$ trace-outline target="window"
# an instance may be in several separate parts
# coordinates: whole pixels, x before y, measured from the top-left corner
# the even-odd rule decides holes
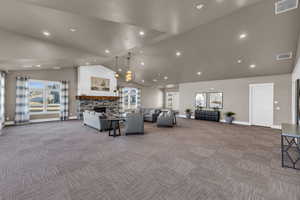
[[[179,93],[177,92],[166,92],[166,96],[165,103],[167,109],[178,110],[179,110]]]
[[[123,109],[125,110],[136,109],[137,107],[137,103],[138,89],[136,88],[123,88]]]
[[[60,110],[60,83],[58,82],[44,81],[34,80],[30,80],[29,82],[30,98],[30,113],[33,114],[38,113],[36,114],[47,113],[58,113]]]

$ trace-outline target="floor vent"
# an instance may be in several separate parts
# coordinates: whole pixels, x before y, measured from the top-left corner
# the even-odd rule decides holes
[[[295,9],[299,8],[298,7],[298,1],[300,0],[280,0],[275,3],[275,11],[276,15],[279,14]]]
[[[281,61],[281,60],[285,60],[292,59],[293,55],[293,53],[291,52],[287,52],[289,53],[283,53],[279,54],[276,56],[276,60]]]

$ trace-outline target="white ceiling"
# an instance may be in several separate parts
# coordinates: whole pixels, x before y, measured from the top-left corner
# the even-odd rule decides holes
[[[87,62],[94,64],[102,64],[114,68],[114,55],[125,55],[129,51],[133,51],[134,55],[132,65],[135,70],[138,84],[144,79],[146,85],[162,85],[193,81],[222,79],[288,73],[292,72],[294,60],[277,62],[275,58],[276,54],[289,51],[296,53],[297,43],[300,27],[300,8],[277,16],[274,13],[274,0],[129,0],[4,0],[0,0],[0,68],[7,70],[26,70],[25,66],[41,64],[41,69],[57,66],[62,67],[69,67],[81,65]],[[248,38],[239,41],[239,34],[247,32]],[[204,8],[200,11],[194,7],[199,3],[204,3]],[[41,32],[46,31],[51,33],[51,37],[45,37]],[[182,56],[178,57],[174,56],[176,51],[182,51]],[[257,67],[253,69],[248,68],[251,63],[255,63]],[[146,33],[142,38],[138,33],[142,30]],[[244,60],[241,64],[236,63],[238,59]],[[69,28],[75,28],[77,32],[71,32]],[[201,76],[196,75],[199,71],[203,72]],[[105,53],[106,48],[110,50],[109,54]],[[168,80],[164,80],[163,76],[168,76]],[[141,66],[141,62],[145,62],[145,66]],[[151,80],[157,79],[156,84]],[[122,67],[125,61],[121,61]]]

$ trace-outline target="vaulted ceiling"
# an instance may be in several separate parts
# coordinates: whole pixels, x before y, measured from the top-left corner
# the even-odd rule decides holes
[[[136,73],[136,82],[146,85],[160,85],[175,84],[184,82],[221,79],[290,73],[294,65],[294,59],[283,61],[276,61],[277,54],[291,51],[296,54],[298,40],[300,29],[300,8],[278,15],[274,14],[274,0],[127,0],[0,0],[0,69],[9,70],[16,70],[39,69],[58,67],[62,68],[90,64],[101,64],[116,70],[114,66],[114,56],[122,56],[118,68],[125,69],[123,56],[129,51],[133,52],[132,67]],[[201,4],[205,7],[199,9],[195,8]],[[241,34],[245,34],[245,38],[240,39]],[[176,56],[176,52],[180,52],[181,56]],[[45,33],[51,34],[46,37]],[[139,34],[144,31],[144,35]]]

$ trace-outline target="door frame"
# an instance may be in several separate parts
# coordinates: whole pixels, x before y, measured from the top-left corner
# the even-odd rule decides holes
[[[272,112],[271,110],[272,114],[272,122],[270,126],[271,128],[274,124],[274,83],[259,83],[255,84],[249,84],[249,125],[253,125],[252,118],[252,99],[253,93],[252,89],[256,86],[272,86]]]

